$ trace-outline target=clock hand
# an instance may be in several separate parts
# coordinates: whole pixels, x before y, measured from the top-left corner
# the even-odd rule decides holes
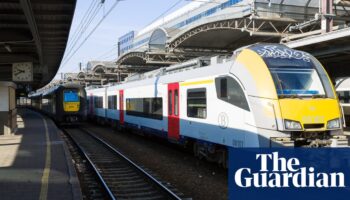
[[[26,72],[23,70],[18,70],[18,72],[14,74],[16,75],[16,76],[20,74]]]

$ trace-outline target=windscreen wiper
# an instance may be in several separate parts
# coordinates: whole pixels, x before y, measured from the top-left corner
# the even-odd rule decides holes
[[[281,99],[286,98],[303,98],[301,96],[297,94],[293,94],[287,95],[282,94],[277,96]]]
[[[318,94],[314,94],[313,96],[312,94],[312,98],[326,98],[326,95]]]
[[[300,98],[302,97],[298,94],[290,94],[292,95],[288,95],[288,97],[293,98]]]

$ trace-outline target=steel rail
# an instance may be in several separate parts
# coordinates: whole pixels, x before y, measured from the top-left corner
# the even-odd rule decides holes
[[[71,135],[67,130],[63,130],[74,143],[78,148],[81,153],[82,153],[86,160],[88,160],[88,161],[90,165],[93,169],[95,173],[98,177],[100,181],[107,193],[111,200],[116,200],[116,198],[113,194],[111,190],[108,186],[106,182],[104,180],[101,174],[94,163],[93,162],[89,157],[84,149]]]
[[[121,157],[134,167],[140,172],[150,179],[154,183],[164,191],[171,197],[174,199],[180,200],[183,198],[181,198],[167,187],[154,177],[139,166],[131,160],[126,156],[116,149],[109,144],[105,141],[90,131],[83,128],[79,129],[82,130],[106,146],[111,150]]]

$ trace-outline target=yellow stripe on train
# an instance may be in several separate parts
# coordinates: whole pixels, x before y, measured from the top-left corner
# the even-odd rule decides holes
[[[203,80],[190,82],[186,82],[180,83],[181,86],[185,86],[196,85],[206,84],[210,84],[214,82],[214,80],[210,79],[208,80]]]

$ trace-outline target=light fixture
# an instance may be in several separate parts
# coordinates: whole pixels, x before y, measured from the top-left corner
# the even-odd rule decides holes
[[[10,53],[12,52],[12,50],[10,46],[11,45],[5,44],[4,46],[6,50]]]

